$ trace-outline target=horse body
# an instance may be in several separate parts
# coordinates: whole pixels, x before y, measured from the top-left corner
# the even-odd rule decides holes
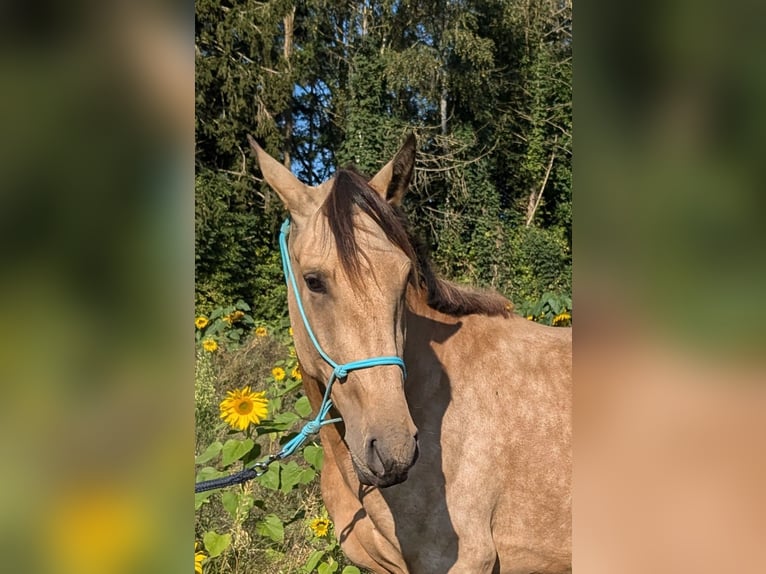
[[[379,574],[430,574],[561,573],[571,571],[571,330],[541,326],[510,313],[511,304],[498,295],[467,290],[438,278],[405,229],[398,206],[414,170],[415,141],[411,137],[388,165],[369,181],[345,169],[317,188],[308,188],[251,140],[265,178],[288,208],[292,219],[287,249],[294,280],[288,286],[288,304],[307,397],[318,411],[326,385],[332,383],[333,417],[341,416],[344,422],[320,428],[325,460],[321,476],[322,494],[343,550],[352,561]],[[407,375],[389,361],[338,375],[332,362],[347,363],[377,357],[403,359]],[[301,300],[308,323],[302,322],[297,300]],[[321,341],[321,352],[307,325]]]
[[[419,432],[420,456],[403,483],[383,489],[364,487],[357,479],[339,428],[323,428],[321,438],[327,454],[322,474],[322,493],[344,549],[351,560],[375,572],[424,574],[433,573],[555,573],[569,571],[571,562],[571,528],[570,491],[571,329],[543,327],[519,317],[506,318],[471,315],[460,318],[447,316],[410,297],[404,358],[409,370],[405,390],[410,411]],[[321,398],[317,381],[306,381],[307,387],[317,386],[308,394],[315,402]]]

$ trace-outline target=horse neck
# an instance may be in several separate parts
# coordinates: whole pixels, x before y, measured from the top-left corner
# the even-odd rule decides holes
[[[437,348],[442,348],[461,326],[460,319],[440,312],[429,307],[421,293],[411,289],[407,296],[407,307],[405,318],[407,331],[404,357],[408,374],[407,380],[408,394],[415,389],[419,389],[424,392],[433,392],[433,386],[438,385],[442,378],[443,372],[443,366],[438,354]]]

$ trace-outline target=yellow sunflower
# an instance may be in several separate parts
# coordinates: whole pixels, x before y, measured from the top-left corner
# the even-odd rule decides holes
[[[231,323],[232,322],[236,322],[238,321],[244,317],[244,313],[240,310],[235,310],[230,316]]]
[[[296,380],[302,380],[302,374],[300,369],[298,365],[297,365],[292,369],[291,373],[291,377]]]
[[[243,431],[247,428],[249,424],[257,424],[266,417],[268,412],[267,405],[267,401],[263,392],[252,392],[249,385],[240,390],[228,391],[227,396],[220,404],[220,417],[233,428],[238,430]]]
[[[292,337],[294,333],[292,327],[289,327],[288,332],[288,334]]]
[[[218,345],[216,341],[212,339],[205,339],[202,344],[203,348],[207,351],[209,352],[213,352],[217,350],[218,349]]]
[[[316,536],[321,537],[327,535],[331,523],[328,519],[324,518],[315,518],[310,522],[309,527],[313,531]]]
[[[198,329],[202,329],[206,327],[207,326],[209,322],[208,318],[207,318],[203,316],[200,316],[195,319],[195,327]]]
[[[554,317],[552,323],[554,326],[563,324],[564,325],[568,324],[571,320],[571,314],[565,311]]]
[[[272,372],[272,375],[276,381],[281,381],[285,379],[286,374],[283,368],[279,367],[274,367],[271,372]]]
[[[194,554],[195,562],[195,574],[203,574],[202,562],[208,557],[203,551],[198,551],[199,543],[195,541],[195,556]]]
[[[262,326],[260,326],[255,329],[255,335],[260,338],[266,337],[267,333],[267,329]]]

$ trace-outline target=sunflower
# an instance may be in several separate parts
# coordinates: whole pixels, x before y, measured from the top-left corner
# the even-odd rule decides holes
[[[291,373],[291,377],[296,380],[302,380],[302,374],[299,366],[297,365],[292,369]]]
[[[195,542],[195,553],[194,557],[195,561],[195,574],[203,574],[202,563],[207,557],[205,553],[197,550],[199,546],[199,542]]]
[[[206,327],[207,326],[209,322],[208,318],[207,318],[203,316],[200,316],[195,319],[195,327],[198,329],[202,329]]]
[[[289,336],[293,337],[292,336],[294,335],[293,328],[291,327],[289,327],[288,332]]]
[[[212,339],[205,339],[202,344],[203,348],[207,351],[209,352],[213,352],[217,350],[218,349],[218,345],[216,341]]]
[[[310,522],[309,527],[313,531],[316,536],[321,537],[327,535],[331,523],[328,519],[324,518],[315,518]]]
[[[283,368],[279,367],[276,367],[272,369],[272,375],[276,381],[281,381],[285,378],[286,374]]]
[[[563,324],[564,325],[568,324],[571,320],[571,314],[565,311],[553,317],[552,323],[554,326]]]
[[[249,424],[257,424],[267,416],[267,401],[263,392],[252,392],[248,385],[240,390],[228,391],[227,396],[220,404],[220,417],[224,419],[232,428],[243,431],[247,428]]]
[[[267,329],[262,326],[260,326],[255,329],[255,335],[260,338],[266,337],[267,333]]]

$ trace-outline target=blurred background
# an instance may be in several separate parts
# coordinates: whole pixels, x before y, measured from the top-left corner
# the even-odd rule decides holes
[[[0,6],[0,275],[0,380],[4,394],[0,406],[0,551],[5,572],[191,572],[193,529],[193,352],[192,342],[193,302],[193,6],[189,3],[126,2],[4,3]]]
[[[578,319],[575,329],[575,572],[747,572],[761,570],[760,549],[766,536],[764,481],[766,477],[766,391],[764,367],[766,335],[763,296],[766,292],[765,227],[761,221],[765,187],[762,152],[766,123],[766,77],[763,66],[764,36],[756,29],[764,14],[764,3],[743,1],[728,3],[676,0],[669,2],[580,2],[575,9],[574,297]]]

